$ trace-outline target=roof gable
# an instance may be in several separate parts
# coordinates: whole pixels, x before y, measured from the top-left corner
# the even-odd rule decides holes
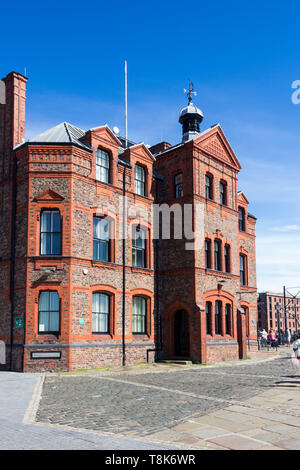
[[[153,163],[154,160],[155,162],[155,158],[148,148],[147,148],[143,142],[129,147],[130,153],[135,153],[140,157]]]
[[[92,128],[87,132],[92,134],[92,138],[98,138],[102,140],[104,140],[109,144],[120,147],[122,145],[120,141],[116,136],[111,130],[107,124],[103,125],[96,128]]]
[[[195,144],[197,145],[207,153],[213,157],[225,163],[239,171],[242,168],[236,156],[224,134],[219,124],[209,130],[200,135],[196,140],[195,138]]]
[[[242,191],[240,191],[238,192],[238,196],[237,198],[239,203],[246,204],[244,205],[249,205],[249,202],[245,195]]]

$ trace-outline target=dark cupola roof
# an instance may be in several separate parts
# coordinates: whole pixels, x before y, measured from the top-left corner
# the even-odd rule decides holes
[[[182,124],[182,143],[187,141],[198,137],[200,133],[200,124],[204,118],[202,111],[193,104],[192,99],[192,94],[197,95],[193,88],[193,85],[190,81],[189,90],[185,90],[188,94],[188,105],[181,110],[179,120],[180,124]]]

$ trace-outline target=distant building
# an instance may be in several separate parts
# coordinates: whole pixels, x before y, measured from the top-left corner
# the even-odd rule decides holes
[[[219,124],[201,132],[199,127],[204,115],[189,99],[189,104],[182,109],[179,120],[182,125],[182,141],[173,147],[165,141],[150,147],[125,140],[115,135],[106,124],[86,131],[64,122],[25,142],[25,95],[26,77],[13,72],[1,81],[0,129],[0,339],[6,343],[7,366],[21,371],[62,370],[119,365],[126,359],[126,364],[161,358],[184,357],[203,363],[245,357],[246,346],[255,347],[257,330],[255,231],[256,218],[248,212],[248,201],[244,193],[237,190],[237,179],[241,166]],[[155,228],[149,215],[155,203],[191,207],[191,225],[200,243],[190,250],[185,247],[194,237],[154,239]],[[129,236],[122,244],[122,194],[127,196],[128,211],[139,207],[140,213],[125,218]]]
[[[271,329],[278,330],[278,316],[276,308],[277,302],[280,306],[279,312],[280,314],[280,330],[285,331],[284,297],[283,293],[265,292],[260,292],[258,299],[258,329],[264,328],[269,331]],[[286,310],[287,326],[291,331],[292,334],[300,329],[300,298],[294,298],[290,294],[286,294]]]

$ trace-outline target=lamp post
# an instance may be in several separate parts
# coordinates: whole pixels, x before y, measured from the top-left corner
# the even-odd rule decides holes
[[[275,306],[275,308],[277,315],[277,320],[278,336],[278,343],[280,346],[281,342],[280,325],[280,311],[281,307],[279,303],[277,302]]]

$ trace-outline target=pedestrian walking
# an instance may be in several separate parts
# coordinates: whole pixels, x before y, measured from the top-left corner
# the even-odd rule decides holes
[[[267,346],[268,334],[266,330],[264,328],[261,333],[261,341],[262,347],[266,347]]]
[[[258,330],[257,338],[258,344],[258,350],[262,349],[261,348],[262,342],[262,331],[260,330]]]
[[[277,349],[277,344],[275,331],[272,328],[269,333],[269,339],[271,346],[272,347],[276,347]]]

